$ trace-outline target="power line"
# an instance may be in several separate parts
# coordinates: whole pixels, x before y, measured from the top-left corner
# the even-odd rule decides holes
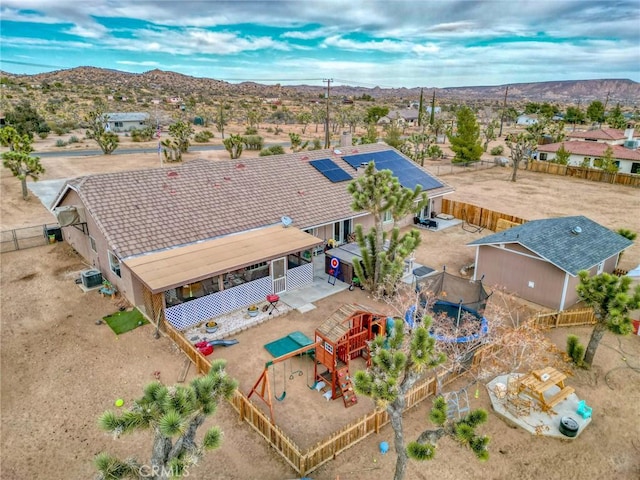
[[[330,103],[330,85],[333,79],[323,79],[322,81],[327,83],[326,106],[326,110],[325,133],[325,147],[327,150],[330,146],[330,137],[329,128],[330,124],[329,119],[330,107],[329,109]]]

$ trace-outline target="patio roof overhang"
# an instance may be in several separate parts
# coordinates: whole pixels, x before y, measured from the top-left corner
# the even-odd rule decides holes
[[[293,227],[285,227],[278,225],[249,231],[132,258],[122,261],[141,282],[143,282],[152,293],[157,293],[262,262],[267,261],[293,253],[306,250],[321,244],[323,240]]]

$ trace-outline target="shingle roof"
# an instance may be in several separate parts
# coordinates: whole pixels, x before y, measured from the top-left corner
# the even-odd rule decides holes
[[[561,269],[574,276],[581,270],[591,268],[599,263],[631,246],[633,242],[589,219],[583,216],[572,216],[570,217],[556,218],[530,221],[524,224],[474,241],[466,244],[470,246],[516,243],[521,245],[535,253]],[[581,233],[574,233],[578,226]]]
[[[347,191],[347,182],[333,183],[309,163],[313,160],[329,158],[355,178],[355,170],[331,150],[315,150],[283,155],[220,161],[196,160],[180,165],[154,169],[90,175],[69,181],[67,187],[75,190],[107,239],[111,248],[121,258],[195,242],[277,223],[285,215],[292,218],[296,227],[304,229],[359,215],[351,210],[352,197]],[[382,143],[341,149],[341,155],[379,151],[393,150]],[[431,197],[453,192],[452,188],[440,181],[443,186],[427,191]],[[61,201],[65,193],[64,188],[54,206]]]
[[[610,145],[606,143],[599,142],[579,141],[567,141],[567,142],[539,145],[536,147],[539,152],[546,152],[555,153],[564,143],[564,148],[569,152],[576,155],[582,155],[596,157],[603,157],[607,148],[612,148],[614,159],[640,161],[640,151],[634,150],[618,145]]]
[[[149,119],[149,114],[142,112],[114,112],[106,114],[108,121],[112,122],[119,121],[123,122],[126,121],[144,121]]]

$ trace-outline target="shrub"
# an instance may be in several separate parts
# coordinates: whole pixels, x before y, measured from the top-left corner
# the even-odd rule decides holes
[[[202,130],[204,131],[197,132],[194,136],[194,141],[200,143],[205,143],[209,141],[210,139],[214,137],[213,133],[207,130]]]
[[[277,155],[284,154],[285,152],[284,148],[280,145],[274,145],[272,146],[267,148],[260,151],[259,156],[264,156]]]
[[[69,133],[70,130],[67,128],[61,125],[56,125],[53,129],[54,133],[59,136]]]
[[[45,139],[47,138],[49,133],[47,132],[39,132],[38,134],[39,138],[44,140]]]
[[[502,155],[504,151],[504,147],[500,145],[495,147],[490,150],[490,154],[495,156]]]
[[[69,138],[68,143],[70,144],[75,143],[79,143],[79,140],[77,136],[73,135]]]
[[[274,131],[272,127],[267,127],[266,132],[269,133],[273,133],[273,131]]]
[[[154,136],[155,132],[152,126],[147,126],[141,129],[132,129],[130,133],[133,142],[144,142],[152,140]]]
[[[58,139],[56,142],[55,146],[58,147],[65,147],[67,144],[67,142],[62,139]]]
[[[582,366],[585,352],[585,347],[579,342],[579,338],[575,335],[568,335],[567,340],[567,353],[571,359],[574,364],[578,366]]]
[[[244,135],[256,135],[257,133],[257,128],[251,126],[246,128],[244,133],[246,134]]]
[[[261,150],[263,146],[264,142],[263,137],[256,135],[243,135],[243,141],[244,145],[247,150]]]
[[[322,145],[320,139],[316,138],[314,138],[311,145],[308,148],[308,150],[317,150],[322,149]]]
[[[431,145],[428,149],[427,155],[428,153],[429,158],[436,159],[441,158],[443,154],[443,152],[441,148],[437,145]]]

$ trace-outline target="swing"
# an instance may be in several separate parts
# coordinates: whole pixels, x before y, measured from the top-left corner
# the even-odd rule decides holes
[[[282,401],[285,399],[286,395],[286,378],[285,367],[283,364],[283,391],[281,395],[277,395],[275,391],[276,385],[276,376],[275,372],[276,368],[274,364],[273,371],[274,394],[274,398],[278,401]]]

